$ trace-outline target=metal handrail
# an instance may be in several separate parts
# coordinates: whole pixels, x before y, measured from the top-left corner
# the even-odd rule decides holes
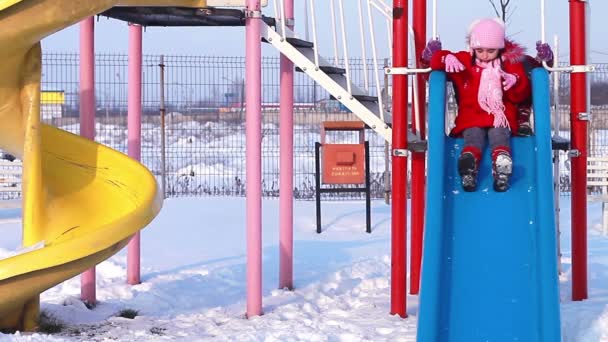
[[[280,4],[281,14],[280,16],[281,20],[281,26],[282,34],[281,34],[284,39],[286,38],[286,17],[284,0],[280,0]]]
[[[380,0],[367,0],[386,18],[387,33],[389,57],[390,57],[392,61],[392,18],[391,12],[392,14],[392,9]],[[374,37],[371,38],[374,39]]]
[[[308,0],[304,0],[304,16],[305,40],[308,41],[309,41],[310,37],[309,36],[308,14]]]
[[[385,17],[386,19],[387,17],[386,24],[387,28],[388,48],[390,58],[392,59],[392,53],[393,53],[392,49],[393,43],[392,44],[393,39],[392,32],[392,24],[393,20],[392,13],[392,7],[388,5],[381,0],[371,0],[376,2],[385,9],[383,13]]]
[[[334,0],[329,0],[330,2],[330,12],[331,18],[332,36],[333,40],[334,56],[334,61],[336,65],[339,65],[338,53],[337,42],[337,32],[335,18],[335,9]]]
[[[376,92],[378,96],[378,102],[379,112],[382,120],[385,121],[384,110],[383,102],[380,89],[381,88],[379,74],[379,69],[376,44],[375,37],[374,23],[372,18],[371,1],[373,0],[367,0],[367,4],[368,24],[369,24],[372,49],[374,67],[375,73],[374,71],[375,78]]]
[[[273,0],[273,7],[275,16],[275,20],[279,20],[281,19],[279,10],[277,6],[278,6],[277,3],[279,3],[275,0],[274,2]],[[284,0],[280,0],[281,2]]]
[[[319,49],[317,33],[316,28],[315,2],[315,1],[316,0],[311,0],[310,2],[311,14],[311,20],[313,35],[313,46],[314,56],[315,66],[318,70],[319,66]]]
[[[559,112],[559,79],[560,75],[559,71],[553,73],[553,82],[554,100],[555,112],[554,135],[559,135],[561,127],[560,128],[561,118]],[[554,65],[559,65],[559,41],[557,35],[554,38]]]
[[[569,73],[590,72],[594,71],[594,65],[572,65],[565,67],[550,67],[545,60],[541,63],[545,69],[552,72],[565,72]],[[545,0],[540,0],[541,24],[541,43],[546,43],[546,36],[545,21],[546,17],[545,12]],[[586,11],[587,13],[590,11]]]
[[[437,39],[439,38],[438,34],[437,25],[437,0],[433,0],[433,4],[432,26],[432,37],[433,39]]]
[[[412,78],[413,80],[413,108],[415,108],[414,123],[415,130],[418,134],[421,130],[420,131],[421,123],[420,125],[419,103],[418,95],[419,93],[419,87],[418,78],[414,74]],[[415,55],[416,40],[415,33],[412,26],[408,24],[408,30],[410,34],[410,51]],[[416,58],[413,58],[412,61],[415,67],[416,63]]]
[[[358,6],[359,21],[360,31],[360,38],[362,57],[363,65],[364,87],[365,91],[369,92],[369,79],[367,61],[367,55],[365,45],[366,47],[365,40],[365,32],[363,19],[362,0],[357,0]]]
[[[344,15],[344,11],[343,0],[338,0],[339,7],[339,11],[341,22],[342,43],[344,51],[344,65],[346,73],[346,80],[347,90],[349,94],[352,94],[352,88],[350,70],[348,50],[346,38],[345,20]]]

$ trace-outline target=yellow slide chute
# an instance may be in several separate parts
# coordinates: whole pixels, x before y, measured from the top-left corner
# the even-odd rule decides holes
[[[36,246],[29,251],[0,261],[0,329],[36,330],[39,312],[39,294],[49,288],[80,273],[113,255],[126,245],[131,236],[148,224],[160,211],[162,200],[155,178],[143,165],[119,152],[40,122],[41,40],[51,34],[114,6],[164,6],[205,7],[206,1],[180,0],[0,0],[0,107],[0,148],[20,157],[23,162],[23,247]]]

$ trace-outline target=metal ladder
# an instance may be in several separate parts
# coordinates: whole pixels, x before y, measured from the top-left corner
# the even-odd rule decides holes
[[[370,128],[391,144],[392,140],[392,118],[391,113],[384,110],[382,101],[378,96],[369,94],[368,90],[362,89],[351,81],[347,61],[343,67],[337,66],[337,58],[333,63],[324,58],[316,51],[314,42],[299,38],[288,26],[283,23],[279,16],[275,21],[275,26],[265,22],[261,23],[262,27],[261,32],[262,40],[272,45],[291,61],[296,66],[296,71],[306,73],[330,94],[332,98],[339,101]],[[408,130],[408,149],[415,151],[424,151],[427,143]],[[315,29],[315,23],[313,19],[313,32]]]

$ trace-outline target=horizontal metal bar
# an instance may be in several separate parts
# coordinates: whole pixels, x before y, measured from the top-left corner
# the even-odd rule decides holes
[[[557,72],[578,73],[585,73],[594,72],[595,70],[595,65],[573,65],[566,67],[552,67],[548,66],[547,62],[543,60],[542,64],[545,69],[552,72]]]
[[[0,187],[0,192],[20,192],[22,190],[21,187],[22,186],[16,186],[14,187]]]
[[[385,70],[385,74],[394,75],[405,75],[423,73],[429,73],[433,70],[430,68],[416,68],[396,67],[392,68],[388,67],[385,67],[384,70]]]
[[[365,192],[368,190],[365,188],[324,188],[326,189],[321,188],[320,190],[319,188],[319,192],[324,193],[337,193],[341,192],[350,193],[361,192]]]
[[[393,156],[398,157],[406,157],[406,158],[410,156],[410,151],[406,149],[393,149],[392,154]]]
[[[21,168],[17,169],[4,169],[0,168],[0,176],[9,175],[21,175],[23,171],[22,170]]]

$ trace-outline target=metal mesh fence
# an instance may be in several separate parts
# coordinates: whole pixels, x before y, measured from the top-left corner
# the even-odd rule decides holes
[[[242,57],[180,56],[164,56],[166,125],[166,182],[167,196],[245,195],[245,91],[244,87],[245,61]],[[356,120],[356,117],[305,74],[296,72],[294,92],[294,191],[297,198],[314,198],[314,143],[320,139],[320,124],[327,120]],[[96,59],[96,140],[124,153],[127,151],[127,136],[128,56],[117,54],[97,54]],[[45,122],[75,133],[79,133],[79,55],[75,53],[44,53],[42,92],[63,94],[62,103],[43,103],[41,111]],[[279,184],[279,127],[280,61],[278,57],[265,57],[262,63],[263,138],[262,143],[263,165],[263,192],[265,196],[278,196]],[[161,180],[160,76],[161,55],[145,55],[143,60],[142,162]],[[598,65],[591,77],[591,94],[590,155],[607,155],[608,148],[608,64]],[[365,135],[369,141],[372,196],[376,198],[384,197],[390,172],[390,158],[386,158],[387,149],[382,138],[368,130]],[[365,78],[362,59],[352,59],[349,63],[353,82],[363,88]],[[569,76],[560,74],[560,103],[569,104]],[[329,142],[350,143],[358,139],[350,133],[332,133],[328,135]],[[567,138],[569,127],[569,109],[567,105],[560,105],[562,135]],[[327,198],[362,198],[360,194],[323,194]],[[373,75],[369,69],[370,94],[376,93]],[[20,194],[3,192],[2,196],[14,197]],[[563,170],[566,180],[568,171],[564,166]],[[564,184],[563,191],[570,187]]]
[[[245,193],[245,108],[244,87],[245,59],[240,57],[182,56],[163,56],[165,77],[166,139],[166,196],[241,195]],[[319,140],[320,124],[327,120],[354,120],[358,119],[337,101],[330,99],[328,93],[303,73],[295,73],[294,144],[294,189],[296,198],[314,198],[314,143]],[[127,151],[127,95],[128,55],[96,55],[96,140],[124,153]],[[262,63],[263,138],[262,142],[263,164],[263,192],[265,196],[279,196],[279,96],[280,92],[279,59],[265,57]],[[65,93],[65,101],[59,113],[53,113],[43,104],[43,121],[78,134],[78,54],[60,54],[50,53],[43,56],[43,91],[57,91]],[[161,137],[159,103],[160,99],[160,56],[148,55],[143,57],[142,162],[161,180]],[[370,130],[365,134],[370,143],[370,161],[372,192],[373,197],[384,197],[384,174],[390,166],[385,163],[384,141]],[[353,58],[350,62],[353,82],[363,85],[363,60]],[[339,143],[351,143],[352,137],[347,134],[331,133],[327,138]],[[359,193],[337,195],[343,197],[360,198]],[[371,86],[370,91],[375,92],[375,87]],[[325,194],[327,198],[336,194]]]

